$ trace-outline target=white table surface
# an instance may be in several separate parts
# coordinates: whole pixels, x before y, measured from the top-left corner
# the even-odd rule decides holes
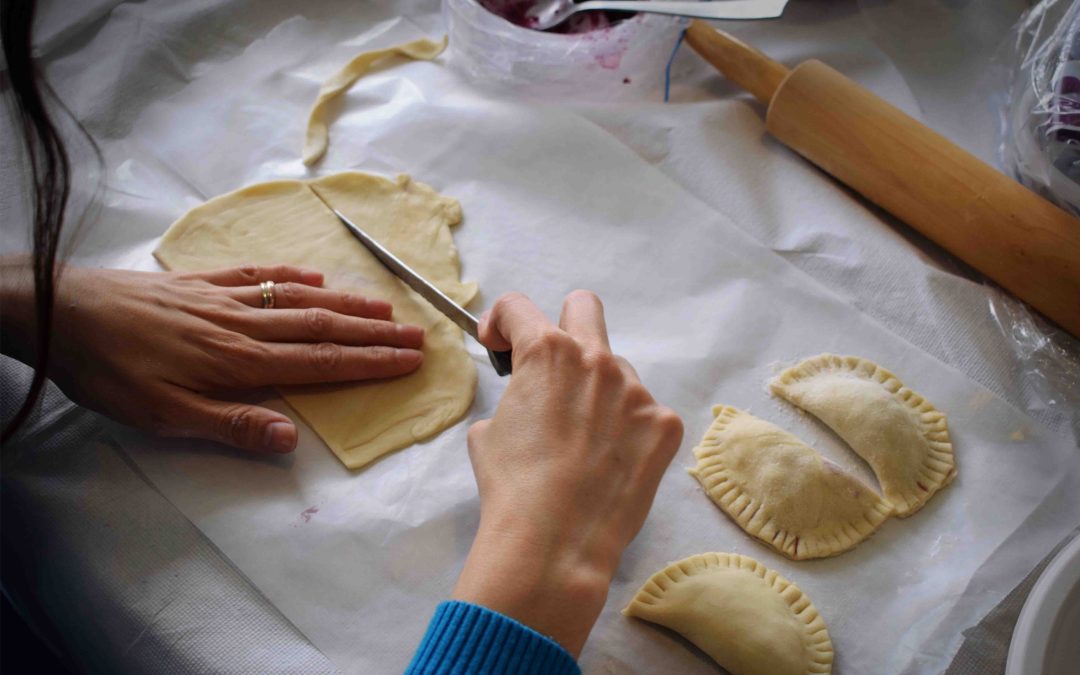
[[[44,433],[28,441],[45,449],[25,455],[21,466],[4,476],[5,511],[17,505],[25,531],[48,536],[27,535],[26,556],[40,563],[35,581],[40,605],[57,629],[57,640],[92,669],[103,672],[271,672],[324,672],[333,668],[141,475],[101,433],[92,415],[73,410],[54,399],[51,418],[39,422]],[[678,149],[716,141],[707,131],[712,118],[703,103],[716,96],[739,97],[684,48],[674,63],[672,99],[667,115],[663,153],[641,129],[640,111],[631,105],[615,110],[583,105],[580,111],[707,204],[720,208],[748,233],[903,338],[959,370],[1050,427],[1078,435],[1070,407],[1080,394],[1056,385],[1046,389],[1002,333],[988,308],[996,291],[954,273],[958,266],[905,228],[852,232],[842,222],[806,224],[799,213],[781,213],[768,222],[743,216],[758,207],[738,185],[716,184]],[[819,57],[908,110],[980,156],[994,158],[993,116],[982,77],[987,61],[1024,2],[973,2],[958,10],[953,3],[918,0],[903,3],[794,0],[785,18],[773,23],[731,25],[733,31],[785,62]],[[84,86],[90,77],[112,68],[114,87],[141,89],[127,99],[148,105],[218,59],[240,50],[298,12],[294,3],[274,1],[250,6],[237,2],[144,3],[86,2],[75,13],[68,3],[43,3],[40,46],[50,79],[78,117],[98,138],[122,138],[138,111],[111,105],[110,90]],[[155,232],[92,232],[90,238],[116,237],[116,265],[127,266],[168,223],[166,218]],[[332,27],[336,3],[307,2],[300,12],[336,37],[364,26]],[[70,450],[72,428],[96,440],[81,451]],[[431,2],[401,2],[401,13],[429,14]],[[736,161],[740,147],[717,147],[717,162]],[[392,16],[396,9],[386,2],[372,13]],[[5,250],[18,244],[5,226]],[[9,188],[4,193],[5,211],[13,198]],[[1039,561],[1042,552],[1031,552],[1031,566]],[[8,155],[2,171],[14,170]]]

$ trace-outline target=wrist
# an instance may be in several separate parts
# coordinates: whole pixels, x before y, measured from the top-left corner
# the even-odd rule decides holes
[[[555,640],[576,658],[604,605],[613,573],[609,565],[587,559],[578,546],[568,546],[537,533],[526,523],[514,522],[513,518],[483,518],[452,598],[483,606],[512,618]]]

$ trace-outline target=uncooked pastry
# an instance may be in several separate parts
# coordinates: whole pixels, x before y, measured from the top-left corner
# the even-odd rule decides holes
[[[353,239],[313,189],[458,302],[465,305],[477,292],[474,284],[461,283],[459,261],[449,228],[462,220],[459,203],[401,175],[395,181],[360,173],[342,173],[310,181],[287,180],[258,184],[213,199],[189,211],[169,228],[154,254],[164,267],[174,270],[199,271],[250,263],[259,264],[287,263],[324,271],[328,287],[346,289],[393,303],[395,320],[425,328],[424,363],[415,373],[390,380],[280,388],[285,400],[317,433],[347,467],[356,469],[391,451],[428,438],[459,420],[471,404],[476,388],[476,369],[464,348],[462,331],[385,269],[360,243]]]
[[[694,451],[698,464],[689,472],[699,480],[712,500],[743,529],[790,558],[800,560],[836,555],[851,548],[874,532],[891,515],[892,507],[875,492],[784,430],[768,422],[731,407],[717,406],[712,410],[716,418]]]
[[[323,83],[310,113],[307,127],[303,152],[303,161],[305,165],[311,165],[318,161],[326,152],[329,140],[328,127],[326,116],[328,103],[346,91],[361,77],[367,73],[380,61],[391,56],[402,56],[415,60],[433,60],[443,52],[448,44],[445,36],[439,43],[426,39],[421,39],[388,48],[361,53]]]
[[[733,675],[801,675],[831,673],[833,659],[833,647],[824,621],[806,595],[793,583],[749,557],[725,553],[703,553],[674,563],[653,575],[642,587],[622,613],[664,626],[679,633],[705,652]]]
[[[934,493],[951,482],[957,476],[946,416],[921,396],[903,385],[894,374],[870,361],[859,357],[823,354],[808,359],[781,373],[770,385],[771,392],[816,416],[834,431],[872,467],[885,496],[893,505],[897,516],[906,517],[918,511]]]

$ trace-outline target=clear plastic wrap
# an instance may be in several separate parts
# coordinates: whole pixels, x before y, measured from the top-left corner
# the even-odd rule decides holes
[[[1058,0],[1044,0],[1025,13],[1014,29],[1002,58],[1011,65],[1008,100],[1003,113],[1001,156],[1003,166],[1024,184],[1073,213],[1080,215],[1080,4]]]
[[[607,28],[576,34],[547,33],[520,27],[488,11],[475,0],[445,0],[443,5],[449,36],[449,64],[476,84],[500,95],[533,99],[567,99],[585,101],[608,101],[659,97],[663,84],[664,68],[682,29],[678,18],[655,15],[637,15]]]
[[[1026,186],[1074,214],[1080,215],[1080,4],[1066,0],[1043,0],[1022,15],[1002,48],[993,67],[999,71],[1006,96],[1000,103],[1001,117],[999,158],[1003,168]],[[1020,366],[1027,408],[1055,426],[1077,430],[1080,420],[1080,341],[1048,323],[1017,300],[1000,293],[990,298],[990,308],[996,322],[1009,342]]]

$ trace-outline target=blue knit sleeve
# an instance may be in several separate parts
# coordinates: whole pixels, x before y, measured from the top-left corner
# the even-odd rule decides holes
[[[500,675],[504,674],[525,675],[580,675],[581,671],[571,655],[555,641],[508,617],[480,606],[458,601],[447,601],[438,606],[422,641],[405,675]]]

